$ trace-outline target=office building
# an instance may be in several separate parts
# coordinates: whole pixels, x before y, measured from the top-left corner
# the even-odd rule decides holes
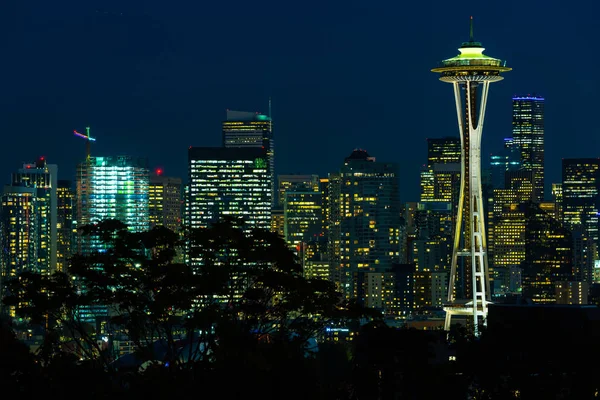
[[[57,271],[67,272],[69,265],[69,261],[75,249],[76,235],[77,234],[76,227],[75,214],[76,195],[71,181],[67,180],[58,180],[57,191],[57,224],[56,228],[57,234]]]
[[[320,179],[318,175],[285,174],[285,175],[277,175],[278,200],[277,198],[279,207],[283,208],[284,201],[285,197],[287,191],[292,189],[297,186],[300,186],[310,191],[320,191]]]
[[[575,255],[577,262],[576,269],[580,271],[578,278],[586,282],[592,282],[594,261],[598,259],[599,233],[600,191],[600,158],[583,158],[581,159],[562,159],[562,183],[561,188],[563,225],[574,233],[574,237],[579,239],[578,254]]]
[[[443,138],[427,139],[428,149],[428,160],[427,165],[421,172],[421,202],[439,202],[443,201],[450,202],[455,208],[458,203],[458,194],[460,187],[460,174],[461,146],[459,137],[445,137]]]
[[[318,186],[298,184],[286,190],[283,199],[284,221],[284,237],[289,246],[294,249],[301,243],[307,243],[311,241],[322,234],[322,194]]]
[[[163,171],[159,169],[149,177],[149,189],[148,200],[150,228],[157,226],[163,226],[174,232],[178,232],[182,224],[182,182],[181,178],[162,176]]]
[[[519,147],[514,144],[513,138],[505,138],[502,150],[497,153],[490,156],[490,181],[493,189],[505,189],[506,172],[518,171],[521,166],[521,155]]]
[[[514,145],[518,147],[521,155],[521,169],[533,172],[535,189],[536,189],[534,201],[539,202],[544,201],[544,98],[536,96],[517,96],[512,98],[512,130]]]
[[[230,148],[253,148],[262,149],[267,155],[262,158],[266,161],[269,174],[272,206],[276,207],[275,166],[275,154],[273,132],[273,123],[271,117],[257,112],[235,111],[227,110],[226,116],[226,120],[222,122],[222,131],[223,147]]]
[[[149,188],[149,172],[146,159],[127,156],[110,156],[108,157],[91,157],[78,165],[76,180],[77,214],[77,228],[90,224],[94,224],[107,219],[116,219],[127,225],[129,232],[141,232],[149,230],[150,225],[149,218],[148,192]],[[97,239],[78,235],[78,248],[81,253],[86,254],[104,247]]]
[[[191,147],[188,152],[189,170],[188,220],[190,228],[199,228],[206,227],[222,218],[228,217],[244,219],[247,231],[254,228],[270,230],[271,222],[271,183],[266,151],[260,148]]]

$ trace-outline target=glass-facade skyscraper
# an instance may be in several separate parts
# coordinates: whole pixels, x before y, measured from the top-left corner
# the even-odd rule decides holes
[[[190,228],[198,228],[205,227],[223,217],[242,217],[245,221],[248,229],[257,228],[269,230],[271,222],[271,184],[267,156],[264,150],[257,148],[191,147],[188,151],[188,170],[189,176],[188,213],[187,220]]]
[[[186,223],[189,228],[205,228],[222,218],[242,218],[245,223],[244,230],[249,231],[256,228],[270,230],[271,224],[271,179],[266,152],[260,148],[190,147],[188,151],[188,192],[186,196]],[[195,260],[189,255],[194,251],[191,247],[188,251],[188,260],[192,265],[197,266],[201,265],[201,260]]]
[[[534,201],[541,202],[544,200],[544,98],[536,96],[517,96],[512,98],[512,130],[514,145],[519,148],[521,156],[521,169],[533,172],[534,176],[535,196]]]
[[[91,157],[82,163],[78,165],[76,180],[77,212],[77,227],[99,222],[106,219],[116,219],[127,225],[129,230],[133,232],[141,232],[149,230],[149,205],[148,201],[149,185],[149,171],[146,159],[127,156],[118,156],[114,157]],[[100,248],[100,244],[86,239],[80,235],[78,239],[79,251],[84,254]]]
[[[230,148],[255,148],[264,150],[266,154],[267,168],[269,172],[272,207],[277,204],[275,177],[275,164],[273,132],[273,123],[271,117],[257,112],[251,112],[227,110],[226,120],[222,122],[222,138],[223,147]]]

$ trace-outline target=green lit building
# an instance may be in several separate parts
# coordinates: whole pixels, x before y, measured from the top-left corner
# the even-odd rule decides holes
[[[77,166],[76,187],[77,209],[77,227],[100,222],[106,219],[116,219],[127,225],[129,230],[133,232],[141,232],[149,230],[149,171],[146,159],[127,156],[109,157],[91,157]],[[78,251],[85,254],[101,248],[100,244],[93,240],[78,236]]]

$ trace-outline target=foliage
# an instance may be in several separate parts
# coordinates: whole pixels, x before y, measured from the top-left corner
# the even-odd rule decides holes
[[[177,382],[178,387],[185,388],[187,383],[202,380],[213,383],[230,379],[231,375],[249,377],[244,392],[275,376],[282,385],[290,379],[283,371],[300,370],[305,374],[313,375],[315,356],[314,340],[329,323],[355,319],[369,313],[354,304],[345,304],[330,282],[304,278],[299,264],[281,237],[266,231],[251,230],[234,220],[219,221],[208,228],[189,231],[182,238],[165,228],[156,228],[148,232],[132,233],[119,221],[108,220],[82,228],[84,235],[103,244],[99,251],[73,257],[68,273],[58,273],[48,276],[25,273],[8,283],[9,296],[4,299],[5,304],[14,308],[18,315],[43,328],[44,342],[37,355],[42,365],[49,367],[72,357],[73,362],[120,377],[112,382],[114,386],[159,391],[154,385],[169,381]],[[84,317],[85,311],[107,309],[108,316],[97,325],[88,323]],[[118,358],[116,342],[129,340],[135,351],[129,355]],[[177,252],[186,246],[190,249],[192,263],[176,263]],[[231,385],[230,391],[242,389]],[[150,379],[157,376],[166,378],[161,380]]]

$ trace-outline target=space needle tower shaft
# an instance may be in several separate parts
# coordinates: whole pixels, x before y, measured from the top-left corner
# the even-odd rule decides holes
[[[490,83],[502,80],[501,73],[510,71],[505,62],[483,54],[484,49],[481,44],[473,40],[473,20],[471,16],[470,41],[462,43],[457,56],[443,61],[432,72],[438,73],[441,81],[451,83],[453,87],[461,145],[461,177],[459,197],[454,234],[453,248],[447,300],[444,308],[446,312],[445,329],[449,331],[452,316],[459,315],[471,317],[475,335],[479,335],[479,324],[486,325],[487,306],[491,302],[484,213],[481,180],[481,141]]]

